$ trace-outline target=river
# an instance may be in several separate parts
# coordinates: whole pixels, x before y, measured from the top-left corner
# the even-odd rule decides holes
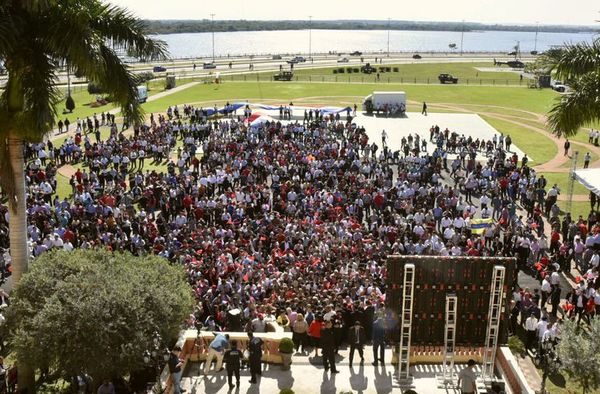
[[[311,53],[327,53],[331,51],[346,52],[358,50],[365,52],[387,52],[388,30],[312,30],[312,40],[308,30],[288,30],[282,31],[221,32],[215,33],[215,56],[219,57],[243,55],[309,53],[309,43],[312,43]],[[463,52],[511,52],[518,41],[522,52],[527,53],[533,50],[544,51],[553,46],[571,42],[591,41],[595,34],[590,33],[539,33],[536,45],[535,32],[481,31],[471,31],[463,33]],[[389,48],[391,52],[451,52],[448,45],[453,42],[457,47],[455,51],[460,51],[461,41],[461,32],[433,31],[404,31],[392,30],[389,34]],[[182,33],[178,34],[158,35],[152,36],[163,40],[168,44],[171,58],[208,57],[212,56],[212,40],[211,33]]]

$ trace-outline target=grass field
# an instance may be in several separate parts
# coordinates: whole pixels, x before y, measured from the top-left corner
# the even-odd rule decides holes
[[[213,100],[226,100],[232,101],[251,99],[257,100],[268,99],[280,99],[282,103],[287,104],[288,100],[306,97],[321,97],[324,101],[329,102],[343,96],[348,98],[351,102],[361,103],[363,98],[374,91],[394,91],[401,90],[406,92],[409,101],[436,103],[461,104],[476,104],[502,106],[511,109],[521,109],[544,114],[549,108],[551,100],[557,94],[549,90],[535,90],[524,88],[505,87],[500,88],[472,86],[450,85],[430,85],[371,84],[300,83],[288,82],[233,82],[218,85],[208,84],[200,84],[175,94],[143,105],[147,112],[164,111],[169,105],[176,104],[203,102],[209,102]]]
[[[532,165],[538,165],[546,162],[553,158],[558,152],[556,145],[548,138],[536,132],[510,122],[489,117],[490,116],[481,116],[498,131],[506,135],[510,135],[514,144],[527,154],[533,161]],[[535,144],[530,143],[535,139]]]
[[[561,194],[566,195],[567,193],[570,173],[556,173],[546,172],[542,174],[547,179],[548,187],[550,187],[555,184],[557,184],[561,192]],[[588,192],[586,188],[577,181],[574,184],[574,194],[587,194]]]
[[[527,86],[528,81],[525,77],[522,81],[519,73],[510,71],[506,68],[494,67],[493,62],[479,62],[421,63],[417,61],[411,64],[370,64],[379,71],[379,83],[406,83],[439,84],[438,76],[442,73],[448,73],[459,79],[458,84],[477,85],[518,85]],[[340,63],[334,67],[312,68],[297,68],[294,72],[294,81],[303,82],[315,81],[320,82],[377,82],[377,73],[368,74],[360,73],[359,68],[367,63],[350,62],[352,63]],[[223,75],[225,81],[243,81],[268,80],[280,71],[266,71],[240,75]],[[477,67],[495,69],[500,71],[479,71]],[[284,70],[288,70],[290,66],[284,66]]]

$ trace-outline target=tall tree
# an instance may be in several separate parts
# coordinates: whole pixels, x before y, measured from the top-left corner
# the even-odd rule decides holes
[[[580,128],[594,122],[600,121],[600,38],[596,38],[590,43],[585,42],[574,44],[568,44],[563,48],[548,51],[544,56],[544,60],[551,70],[555,72],[556,78],[568,83],[570,90],[558,98],[556,103],[550,111],[548,118],[548,125],[557,136],[571,136],[577,133]]]
[[[588,390],[600,388],[600,343],[598,339],[600,336],[600,319],[592,319],[590,326],[582,326],[568,319],[561,328],[561,340],[558,345],[557,350],[563,368],[567,373],[570,376],[581,385],[584,394],[591,391]]]
[[[131,56],[141,58],[155,58],[167,55],[165,43],[148,38],[144,33],[145,24],[122,7],[105,4],[98,0],[0,0],[0,58],[4,58],[9,78],[4,92],[0,97],[0,185],[8,197],[10,220],[10,249],[13,265],[13,279],[16,283],[28,266],[26,223],[26,202],[23,153],[24,142],[41,142],[54,125],[59,92],[56,86],[56,74],[61,63],[65,63],[90,80],[101,84],[121,107],[122,114],[133,122],[139,122],[144,117],[137,100],[137,78],[117,54],[119,49]]]
[[[143,355],[145,350],[154,350],[154,332],[159,333],[164,340],[160,353],[177,339],[183,321],[193,309],[194,299],[183,267],[171,265],[167,260],[157,256],[135,257],[128,253],[113,253],[102,249],[78,251],[52,251],[41,256],[13,292],[7,317],[11,338],[11,349],[29,365],[40,368],[47,367],[67,380],[72,376],[89,374],[97,385],[104,379],[123,377],[144,368]]]
[[[120,106],[122,113],[131,123],[142,121],[143,114],[137,100],[137,78],[117,55],[117,50],[123,50],[130,56],[148,59],[166,56],[165,43],[148,38],[144,33],[144,23],[126,10],[118,6],[105,4],[98,0],[0,0],[0,58],[4,59],[8,75],[6,87],[0,98],[0,185],[8,197],[9,216],[10,246],[13,268],[13,281],[16,285],[28,266],[26,201],[23,152],[25,143],[42,141],[54,124],[59,93],[56,85],[58,64],[65,63],[90,80],[102,84]],[[33,392],[31,369],[19,362],[19,386]]]

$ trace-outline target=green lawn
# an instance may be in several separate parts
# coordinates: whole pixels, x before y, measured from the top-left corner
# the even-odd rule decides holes
[[[577,163],[577,169],[579,169],[583,168],[584,157],[588,150],[591,154],[591,158],[590,162],[593,163],[598,160],[599,156],[594,152],[581,147],[573,145],[573,149],[578,150],[579,152]],[[573,164],[573,163],[572,159],[567,162],[562,164],[561,167],[564,168],[571,168]]]
[[[567,195],[569,177],[570,173],[553,173],[547,172],[543,174],[548,182],[548,187],[550,187],[556,183],[560,189],[562,195]],[[589,191],[580,183],[576,181],[574,183],[574,194],[588,195]]]
[[[380,83],[416,83],[439,84],[438,75],[442,73],[447,73],[459,78],[458,84],[476,85],[480,84],[487,85],[520,85],[527,86],[527,79],[520,81],[520,74],[507,70],[500,72],[479,71],[476,67],[494,67],[492,62],[485,62],[420,63],[416,62],[412,64],[371,64],[380,71]],[[376,73],[368,74],[356,72],[364,63],[350,62],[352,63],[340,63],[334,67],[312,68],[295,68],[294,73],[294,80],[305,82],[313,81],[324,82],[376,82]],[[269,71],[242,75],[227,75],[223,78],[228,81],[235,81],[268,80],[280,71]],[[389,72],[382,72],[381,67],[393,69]],[[290,66],[284,66],[284,69],[288,70]],[[395,67],[399,71],[392,71]],[[348,69],[353,69],[349,73]]]
[[[286,104],[291,99],[306,97],[326,97],[328,102],[342,96],[350,96],[358,104],[362,103],[362,98],[374,91],[391,91],[402,90],[406,92],[408,101],[435,103],[476,104],[493,105],[526,110],[539,113],[545,113],[548,109],[552,98],[557,94],[549,90],[536,90],[512,87],[501,88],[453,85],[429,85],[375,84],[316,83],[275,82],[232,82],[218,85],[210,84],[200,84],[175,94],[143,105],[147,112],[153,112],[164,111],[169,105],[200,102],[209,102],[213,100],[227,100],[231,102],[249,99],[257,100],[268,99],[279,99]]]
[[[493,118],[489,116],[482,116],[482,118],[499,131],[506,135],[510,135],[515,145],[524,152],[533,160],[532,165],[537,165],[542,164],[552,159],[558,152],[555,144],[548,138],[536,132],[510,122]],[[532,140],[535,140],[535,144],[532,144]]]

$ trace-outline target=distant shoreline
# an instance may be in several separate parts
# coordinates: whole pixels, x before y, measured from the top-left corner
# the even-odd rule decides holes
[[[151,34],[205,33],[214,31],[219,32],[283,31],[288,30],[303,30],[311,28],[315,30],[389,30],[422,31],[447,31],[451,32],[496,31],[526,32],[555,33],[598,33],[599,29],[595,26],[533,25],[511,25],[487,24],[468,22],[464,23],[458,22],[436,22],[402,21],[383,21],[340,20],[324,21],[293,20],[285,21],[220,20],[212,22],[208,20],[146,20],[146,31]]]

